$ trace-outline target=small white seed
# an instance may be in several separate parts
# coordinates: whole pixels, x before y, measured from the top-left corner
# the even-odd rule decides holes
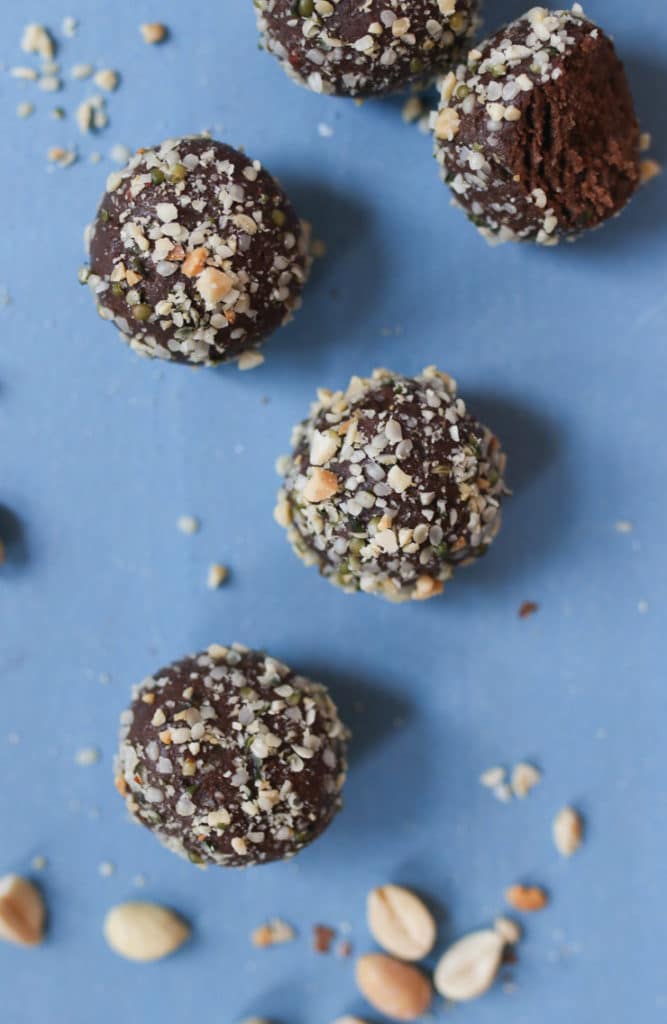
[[[473,1000],[484,994],[492,986],[500,967],[505,941],[497,931],[483,930],[469,934],[450,947],[440,960],[436,968],[434,979],[437,991],[446,998],[458,1002]]]
[[[561,855],[568,857],[572,856],[580,847],[583,837],[583,822],[578,812],[571,807],[567,806],[558,811],[553,823],[553,837],[555,845]]]
[[[408,889],[394,885],[385,885],[370,891],[367,901],[367,922],[372,935],[383,949],[402,960],[411,961],[421,960],[430,953],[435,943],[436,935],[436,926],[433,917],[422,901]]]
[[[22,946],[36,946],[42,941],[46,914],[43,899],[38,889],[32,883],[18,875],[10,874],[0,879],[0,939]]]
[[[142,962],[159,960],[175,952],[189,937],[190,929],[183,919],[171,910],[156,904],[136,901],[123,903],[111,909],[107,915],[104,924],[104,935],[111,949],[120,956],[133,961]]]

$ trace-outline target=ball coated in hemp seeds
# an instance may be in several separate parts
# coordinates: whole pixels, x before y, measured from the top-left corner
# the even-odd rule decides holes
[[[248,866],[291,858],[323,833],[341,807],[346,770],[347,732],[325,687],[298,675],[276,659],[237,644],[226,647],[214,645],[198,655],[186,657],[143,680],[134,690],[132,704],[121,716],[121,739],[116,764],[116,784],[132,817],[152,831],[167,848],[199,865]]]
[[[468,53],[468,62],[446,76],[442,84],[440,109],[433,119],[437,160],[457,202],[490,242],[529,240],[552,246],[562,238],[571,238],[619,213],[637,189],[640,177],[640,132],[627,77],[610,39],[575,6],[572,11],[551,11],[537,6]]]
[[[90,285],[102,317],[115,323],[123,338],[139,354],[189,364],[212,365],[233,360],[255,349],[297,309],[310,264],[308,232],[277,181],[257,162],[229,146],[206,137],[193,137],[166,141],[158,147],[138,151],[124,170],[112,173],[89,235],[90,264],[80,277]]]
[[[356,0],[254,0],[261,46],[276,57],[293,80],[317,93],[359,97],[388,94],[431,79],[461,58],[477,23],[478,0],[367,0],[363,4]]]
[[[292,547],[306,564],[317,566],[322,575],[348,592],[365,591],[397,601],[426,599],[439,594],[457,566],[468,564],[485,554],[501,525],[501,501],[506,491],[504,481],[505,457],[495,436],[467,410],[452,378],[430,366],[413,379],[380,368],[368,379],[353,377],[345,391],[321,391],[308,419],[293,428],[293,452],[279,460],[278,469],[284,479],[274,517],[286,528]]]

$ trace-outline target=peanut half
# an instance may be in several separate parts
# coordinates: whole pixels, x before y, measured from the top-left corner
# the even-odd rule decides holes
[[[417,968],[382,954],[368,954],[359,958],[356,967],[356,979],[360,992],[377,1011],[394,1020],[401,1021],[414,1021],[421,1017],[431,1006],[433,994],[430,982]]]
[[[370,932],[381,947],[386,951],[402,960],[411,961],[421,960],[431,952],[436,940],[436,925],[431,913],[420,899],[410,891],[397,885],[387,885],[376,888],[369,893],[367,904],[367,919]]]
[[[104,924],[104,935],[111,949],[122,957],[133,961],[144,962],[159,960],[171,954],[181,947],[190,935],[189,926],[175,912],[156,904],[138,901],[123,903],[111,909],[107,915]]]
[[[29,881],[18,875],[10,874],[0,879],[0,939],[22,946],[34,946],[40,944],[43,938],[46,913],[42,897],[38,889]]]
[[[505,940],[497,931],[488,929],[471,933],[452,945],[440,960],[436,968],[434,979],[437,991],[446,998],[458,1002],[470,1001],[483,995],[493,984],[501,964]]]

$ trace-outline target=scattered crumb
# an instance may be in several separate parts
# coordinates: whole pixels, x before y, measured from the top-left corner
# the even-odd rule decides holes
[[[554,842],[557,849],[562,856],[571,857],[580,847],[583,839],[583,822],[581,816],[574,808],[567,806],[559,811],[554,820],[552,828]]]
[[[287,923],[278,919],[274,919],[254,930],[251,936],[252,944],[259,948],[263,948],[278,944],[286,943],[294,940],[296,936],[295,930]]]
[[[49,162],[53,163],[62,168],[67,168],[77,161],[77,154],[75,149],[66,149],[57,146],[51,148],[48,152],[47,157]]]
[[[655,159],[646,159],[641,162],[640,167],[640,184],[643,185],[647,184],[662,173],[662,167]]]
[[[36,855],[31,862],[31,866],[34,871],[43,871],[48,866],[48,862],[47,858],[43,855]]]
[[[422,101],[419,97],[413,96],[406,100],[402,109],[402,120],[406,123],[412,123],[420,119],[424,113],[424,105]]]
[[[47,75],[40,78],[38,82],[38,87],[43,91],[53,93],[60,91],[62,84],[59,77],[52,75]]]
[[[78,27],[78,23],[77,19],[71,16],[66,16],[63,20],[61,28],[63,34],[68,38],[72,38],[76,35]]]
[[[21,737],[15,732],[10,732],[7,738],[9,745],[18,745],[21,741]]]
[[[628,520],[618,520],[615,524],[615,530],[620,533],[626,534],[633,532],[634,526],[632,522]]]
[[[110,684],[111,680],[111,675],[107,672],[102,672],[99,676],[99,682],[104,685]]]
[[[56,47],[54,41],[49,32],[45,27],[39,24],[32,23],[25,27],[21,41],[21,48],[25,53],[36,54],[47,60],[51,60],[54,56]]]
[[[110,152],[111,159],[117,164],[125,166],[129,161],[132,155],[129,147],[119,143],[113,146]]]
[[[348,940],[344,940],[337,945],[336,951],[336,955],[341,958],[347,958],[351,956],[352,952],[352,943]]]
[[[150,45],[158,44],[164,41],[167,37],[167,27],[161,23],[145,23],[140,26],[140,31],[143,38],[144,42]]]
[[[98,868],[98,872],[101,877],[105,878],[109,878],[115,873],[116,869],[115,865],[111,862],[107,861],[104,861],[99,864]]]
[[[133,881],[133,885],[138,888],[142,888],[145,887],[147,881],[146,876],[142,874],[134,875]]]
[[[506,890],[505,897],[507,903],[519,912],[528,913],[540,911],[548,905],[549,900],[546,891],[540,887],[535,886],[513,885]]]
[[[253,369],[263,364],[266,358],[256,350],[250,350],[242,353],[237,360],[238,370],[245,371]]]
[[[99,750],[93,747],[87,747],[79,750],[76,754],[75,761],[80,766],[90,766],[99,762],[101,756]]]
[[[539,609],[539,605],[532,601],[524,601],[521,605],[518,612],[519,617],[522,619],[526,618],[536,613]]]
[[[525,762],[520,762],[513,768],[511,782],[511,787],[514,795],[521,799],[525,798],[529,793],[541,780],[541,774],[537,768],[530,764]]]
[[[61,120],[65,118],[65,111],[62,107],[58,106],[58,107],[53,108],[51,112],[51,116],[56,120]]]
[[[90,154],[88,159],[91,164],[96,165],[100,163],[102,159],[102,154],[97,151],[95,151]]]
[[[10,69],[11,76],[19,80],[36,81],[38,77],[38,74],[36,70],[30,67],[21,66],[17,66]]]
[[[320,122],[317,127],[318,134],[323,138],[329,138],[333,136],[334,132],[333,128],[325,123]]]
[[[117,87],[119,82],[119,76],[116,72],[110,69],[102,69],[95,74],[94,81],[97,86],[105,91],[110,92],[114,91]]]
[[[218,563],[214,563],[209,567],[207,579],[207,586],[211,589],[218,589],[227,579],[229,574],[227,568],[223,565]]]
[[[77,64],[72,67],[70,73],[72,78],[76,80],[84,80],[89,78],[93,75],[94,69],[92,64]]]
[[[28,118],[33,114],[35,109],[33,104],[29,102],[23,102],[18,105],[16,109],[17,116],[20,118]]]
[[[330,951],[331,946],[336,934],[332,928],[322,925],[315,925],[313,928],[313,948],[315,952],[326,954]]]
[[[493,789],[504,782],[506,777],[506,770],[498,765],[487,770],[480,776],[479,781],[482,786]]]
[[[649,609],[649,604],[647,600],[643,599],[638,602],[638,611],[640,614],[644,614],[648,613]]]
[[[199,530],[201,525],[199,520],[195,517],[191,515],[182,515],[177,521],[177,527],[179,531],[187,535],[195,535]]]

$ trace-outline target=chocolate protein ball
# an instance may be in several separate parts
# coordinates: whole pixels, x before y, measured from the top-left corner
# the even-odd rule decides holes
[[[325,688],[298,675],[273,658],[234,643],[230,648],[217,645],[162,669],[135,688],[131,707],[122,715],[120,748],[116,768],[116,784],[133,818],[150,829],[166,847],[200,865],[245,866],[290,858],[323,833],[339,809],[346,770],[346,731]]]
[[[285,478],[274,517],[286,530],[296,552],[307,565],[316,565],[324,576],[348,592],[360,590],[394,600],[425,599],[441,593],[455,566],[470,563],[485,553],[500,527],[505,457],[495,436],[467,411],[452,379],[430,366],[414,379],[376,369],[371,379],[353,378],[345,392],[320,391],[309,418],[293,429],[293,453],[279,460],[278,469]]]
[[[280,325],[286,323],[298,305],[310,264],[308,234],[279,184],[260,165],[237,150],[204,136],[165,141],[157,148],[138,151],[124,170],[112,173],[90,234],[90,265],[82,274],[95,296],[101,317],[114,321],[125,341],[140,354],[184,363],[212,365],[241,357],[240,366],[245,369],[262,361],[253,350]]]
[[[261,45],[276,57],[292,79],[318,93],[357,96],[384,95],[430,79],[462,56],[466,42],[475,29],[478,0],[364,0],[254,0]]]
[[[575,5],[572,11],[550,11],[538,6],[469,52],[467,64],[448,74],[442,85],[440,110],[434,118],[437,161],[458,202],[489,241],[532,240],[547,246],[599,225],[622,209],[638,187],[640,171],[640,132],[627,79],[612,42]]]

